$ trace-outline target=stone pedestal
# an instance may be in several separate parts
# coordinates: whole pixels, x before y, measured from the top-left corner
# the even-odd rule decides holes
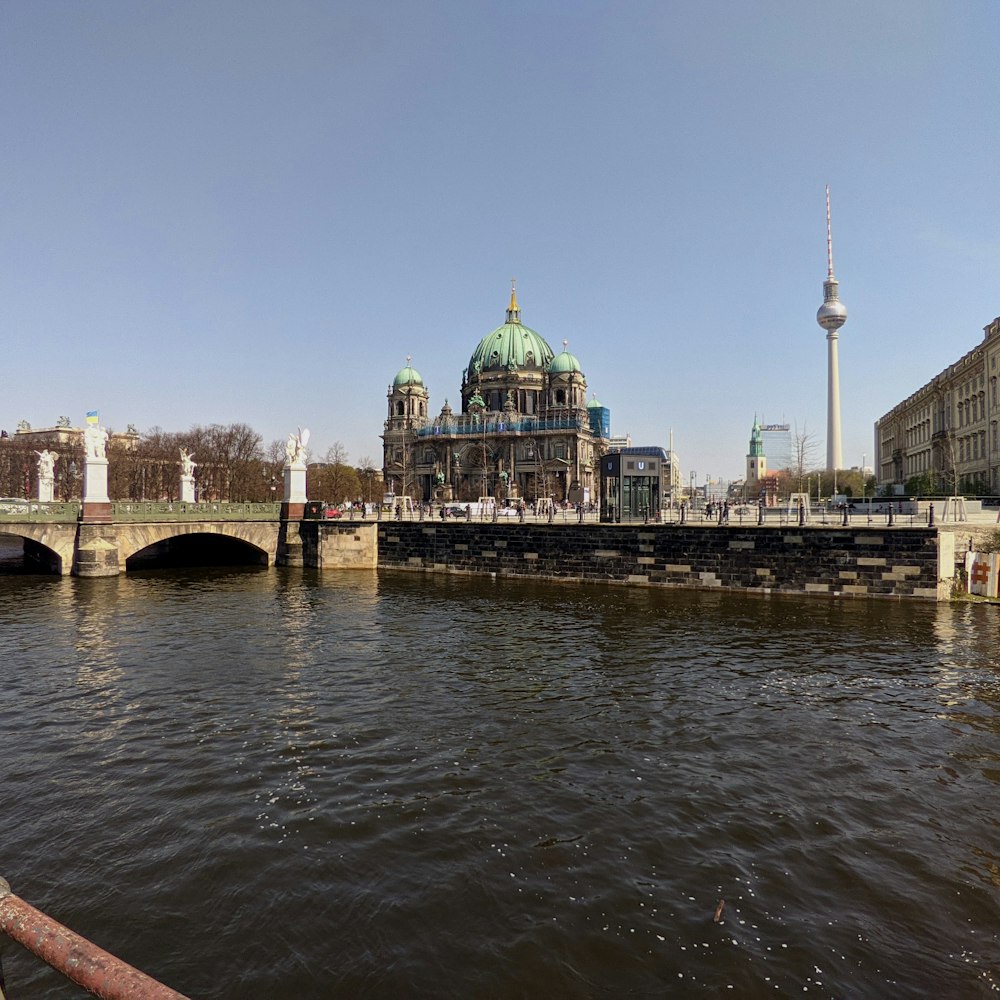
[[[306,486],[306,467],[304,463],[287,464],[283,469],[284,479],[284,488],[283,501],[287,504],[303,504],[307,503]]]
[[[180,480],[180,501],[186,503],[195,503],[195,485],[193,475],[181,475]]]
[[[107,488],[108,462],[106,458],[87,457],[84,467],[84,488],[81,520],[86,522],[105,523],[112,521],[111,506]]]
[[[49,502],[53,501],[54,495],[54,479],[52,476],[44,477],[40,477],[38,483],[38,500],[41,502]]]
[[[87,457],[84,466],[83,486],[84,484],[83,499],[84,503],[90,502],[97,503],[109,503],[107,483],[108,475],[108,460],[104,458]]]

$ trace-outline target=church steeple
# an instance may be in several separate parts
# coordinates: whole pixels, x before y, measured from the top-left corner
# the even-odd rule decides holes
[[[763,432],[756,413],[746,460],[746,477],[748,497],[755,498],[759,496],[761,485],[761,481],[766,476],[767,462],[764,452]]]
[[[752,430],[748,457],[760,457],[764,455],[762,431],[756,413]]]

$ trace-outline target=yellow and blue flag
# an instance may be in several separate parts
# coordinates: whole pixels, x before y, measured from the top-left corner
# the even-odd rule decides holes
[[[86,422],[89,424],[99,424],[99,418],[98,411],[94,411],[88,411],[86,415]]]

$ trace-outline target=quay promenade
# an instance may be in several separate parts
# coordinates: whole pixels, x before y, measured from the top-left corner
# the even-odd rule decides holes
[[[518,576],[642,586],[695,587],[836,595],[948,599],[965,552],[979,547],[998,530],[991,511],[962,511],[963,519],[935,520],[929,506],[810,511],[736,506],[714,511],[666,509],[658,517],[600,521],[598,512],[560,506],[541,511],[450,506],[458,516],[441,516],[441,508],[334,512],[321,503],[308,501],[292,511],[286,504],[108,503],[107,520],[87,524],[77,506],[26,501],[0,513],[0,534],[22,539],[25,563],[39,571],[99,577],[164,565],[206,565],[237,562],[331,570],[392,569]]]

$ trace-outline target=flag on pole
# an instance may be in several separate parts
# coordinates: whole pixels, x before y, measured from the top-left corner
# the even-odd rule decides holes
[[[88,411],[86,415],[86,422],[89,424],[98,424],[99,420],[98,411]]]

